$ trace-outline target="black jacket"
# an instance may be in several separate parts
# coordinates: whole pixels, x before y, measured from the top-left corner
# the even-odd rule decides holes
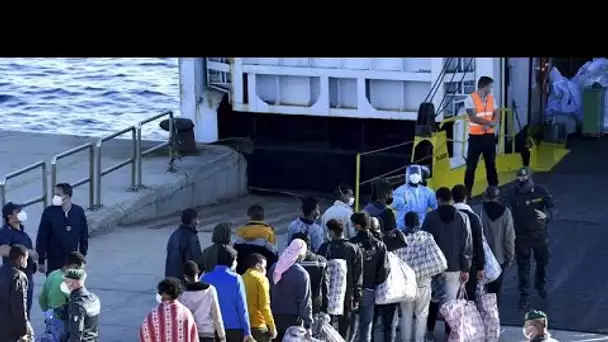
[[[171,235],[168,241],[165,268],[165,277],[174,277],[181,280],[184,280],[184,267],[186,262],[191,260],[197,263],[200,269],[204,269],[203,264],[202,250],[200,244],[196,228],[191,225],[187,225],[181,224]]]
[[[403,248],[408,247],[405,241],[405,237],[404,233],[399,230],[392,230],[383,232],[382,238],[387,248],[387,251],[394,251]]]
[[[300,264],[301,264],[308,273],[310,277],[311,287],[311,294],[313,314],[321,312],[327,312],[329,289],[329,278],[326,276],[327,260],[322,256],[315,254],[309,250]]]
[[[473,212],[469,205],[461,203],[454,206],[461,212],[468,216],[471,230],[472,242],[472,267],[476,270],[480,271],[484,269],[485,259],[485,255],[483,247],[483,228],[481,224],[481,220],[477,214]]]
[[[68,307],[68,325],[67,329],[68,335],[68,342],[99,342],[99,326],[100,304],[99,298],[95,294],[88,292],[84,287],[73,291],[70,295]]]
[[[465,272],[469,272],[471,267],[472,247],[472,239],[467,215],[461,213],[454,207],[450,205],[441,205],[435,210],[429,212],[426,216],[422,226],[422,230],[430,233],[442,251],[447,261],[448,265],[447,272],[453,272],[458,271]]]
[[[57,269],[62,267],[68,254],[74,251],[78,251],[86,257],[88,250],[88,239],[89,235],[87,219],[84,209],[76,204],[73,204],[68,212],[67,217],[61,206],[50,206],[44,209],[41,219],[36,240],[36,250],[39,255],[39,263],[44,264],[46,260],[49,269]]]
[[[511,211],[514,223],[515,232],[518,237],[529,237],[546,236],[546,229],[549,220],[554,218],[557,214],[557,209],[551,195],[546,188],[530,181],[526,186],[520,187],[516,185],[509,191],[507,199],[507,204]],[[544,211],[547,215],[546,219],[538,219],[535,210]]]
[[[26,296],[28,285],[28,281],[25,273],[16,268],[9,262],[5,262],[0,268],[0,341],[4,342],[15,341],[31,332],[31,326],[27,317],[27,311]]]
[[[374,289],[381,284],[387,279],[389,270],[388,258],[386,245],[381,241],[373,237],[372,233],[368,231],[360,231],[350,241],[356,245],[361,249],[363,256],[363,278],[362,287],[365,289]]]
[[[363,268],[363,255],[359,247],[345,239],[339,239],[324,243],[319,247],[318,255],[325,256],[326,260],[341,259],[346,261],[347,269],[347,284],[345,300],[348,308],[350,308],[353,302],[358,302],[360,299],[362,294]]]
[[[274,265],[278,260],[278,255],[271,251],[265,247],[251,244],[243,243],[235,243],[233,247],[237,252],[237,265],[236,272],[241,275],[242,275],[247,271],[246,262],[249,256],[255,253],[258,253],[265,257],[267,262],[267,269]]]

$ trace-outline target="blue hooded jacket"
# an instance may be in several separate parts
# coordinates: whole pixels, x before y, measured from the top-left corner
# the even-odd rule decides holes
[[[406,183],[394,190],[392,207],[397,211],[397,227],[402,230],[405,228],[405,216],[407,212],[412,211],[418,213],[421,225],[424,220],[425,216],[429,209],[437,209],[437,205],[436,196],[433,190],[419,183],[424,179],[424,173],[429,171],[419,165],[411,165],[406,169],[405,178]],[[420,175],[418,184],[412,184],[409,176],[415,174]]]

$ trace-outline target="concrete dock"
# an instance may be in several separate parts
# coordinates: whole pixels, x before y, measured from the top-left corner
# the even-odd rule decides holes
[[[131,170],[128,166],[102,177],[101,207],[87,212],[92,235],[87,263],[89,289],[98,295],[102,301],[101,342],[133,341],[137,339],[137,330],[144,317],[155,305],[155,286],[163,276],[166,241],[179,222],[178,212],[186,207],[201,207],[201,242],[204,248],[210,244],[211,230],[218,222],[231,221],[236,225],[246,222],[246,210],[251,204],[258,203],[265,207],[268,220],[278,231],[281,250],[286,242],[285,227],[299,215],[300,203],[296,198],[269,196],[262,197],[247,195],[246,162],[242,156],[230,149],[219,146],[202,146],[199,155],[186,157],[176,162],[177,173],[167,172],[168,159],[166,152],[155,153],[143,158],[143,189],[131,192]],[[54,155],[83,144],[97,140],[92,138],[0,131],[0,151],[3,161],[0,165],[0,177],[41,160],[49,162]],[[42,195],[40,170],[7,181],[6,201],[23,202]],[[89,164],[88,153],[84,151],[58,162],[58,182],[74,182],[88,176]],[[103,146],[102,167],[107,168],[128,158],[132,152],[132,142],[126,139],[109,141]],[[34,305],[31,316],[36,332],[43,332],[43,317],[37,305],[38,294],[45,277],[39,273],[35,276]],[[561,341],[608,341],[607,336],[559,331],[553,331],[554,337]],[[26,223],[26,231],[35,239],[43,204],[37,203],[26,208],[29,219]],[[89,207],[89,184],[75,188],[74,202],[84,207]],[[522,341],[521,327],[505,327],[501,341]],[[144,149],[154,146],[159,142],[144,142]],[[438,338],[443,327],[438,325]]]

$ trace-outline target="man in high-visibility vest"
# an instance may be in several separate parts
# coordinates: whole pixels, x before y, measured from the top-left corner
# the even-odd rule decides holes
[[[477,91],[469,95],[465,100],[465,108],[468,116],[469,130],[469,134],[468,149],[464,182],[469,194],[472,194],[475,174],[480,155],[482,155],[486,166],[486,171],[487,181],[489,186],[498,186],[498,179],[495,161],[497,140],[495,134],[495,128],[498,121],[498,108],[491,91],[494,80],[488,76],[483,76],[478,79]]]

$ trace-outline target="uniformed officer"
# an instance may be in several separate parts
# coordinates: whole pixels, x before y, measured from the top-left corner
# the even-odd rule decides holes
[[[535,287],[538,293],[542,298],[547,299],[546,285],[546,269],[549,259],[549,246],[547,226],[550,219],[554,218],[557,213],[557,209],[550,194],[546,188],[533,182],[531,178],[531,170],[527,167],[522,167],[516,174],[517,181],[515,186],[510,190],[507,200],[512,213],[516,235],[515,248],[516,260],[518,268],[520,299],[519,305],[522,309],[528,307],[530,267],[531,256],[533,252],[536,265],[535,282]]]

